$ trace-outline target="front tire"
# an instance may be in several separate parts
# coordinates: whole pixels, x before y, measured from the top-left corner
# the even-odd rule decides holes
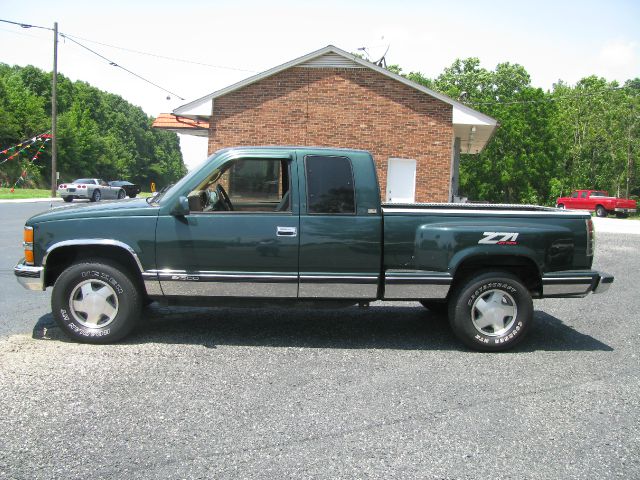
[[[606,209],[601,205],[597,205],[596,208],[595,213],[596,211],[596,216],[599,217],[604,218],[602,217],[607,217],[608,213]]]
[[[510,349],[523,340],[532,323],[533,317],[533,305],[530,293],[516,276],[506,272],[488,272],[476,275],[456,288],[449,303],[449,319],[453,332],[464,344],[472,349],[482,351],[500,351]]]
[[[124,190],[120,190],[118,193],[117,198],[118,199],[120,200],[125,198],[125,194]]]
[[[561,203],[557,205],[556,208],[561,209],[565,209],[565,205]]]
[[[92,202],[96,202],[100,201],[101,197],[101,193],[100,190],[95,189],[90,200]]]
[[[125,337],[135,328],[141,312],[142,296],[135,283],[130,279],[126,269],[118,264],[96,259],[74,264],[63,271],[54,284],[52,295],[52,309],[55,320],[66,335],[79,342],[104,344],[117,341]]]

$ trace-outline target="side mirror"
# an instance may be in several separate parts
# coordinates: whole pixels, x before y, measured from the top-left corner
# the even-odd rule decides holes
[[[186,196],[180,196],[176,204],[170,213],[175,216],[184,216],[190,214],[189,202]]]

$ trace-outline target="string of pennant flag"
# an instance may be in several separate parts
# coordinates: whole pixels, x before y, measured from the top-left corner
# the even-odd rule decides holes
[[[4,158],[0,158],[0,165],[1,165],[17,157],[23,152],[27,151],[33,147],[37,148],[33,156],[28,161],[32,163],[36,161],[45,149],[47,144],[52,137],[49,131],[30,138],[10,147],[0,150],[0,155],[9,155]],[[27,170],[23,168],[21,174],[13,185],[10,191],[14,192],[15,188],[20,182],[24,182],[27,177]]]

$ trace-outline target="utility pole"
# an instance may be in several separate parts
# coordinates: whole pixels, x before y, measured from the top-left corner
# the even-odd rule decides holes
[[[51,197],[55,199],[57,190],[57,64],[58,30],[58,23],[54,21],[54,44],[53,61],[52,94],[51,98],[52,106],[52,146]]]

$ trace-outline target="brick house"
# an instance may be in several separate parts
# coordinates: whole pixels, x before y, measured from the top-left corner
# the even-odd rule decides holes
[[[407,202],[451,202],[458,193],[458,170],[460,153],[479,153],[490,139],[497,125],[496,120],[447,97],[333,46],[328,46],[181,106],[169,114],[161,114],[154,123],[154,127],[192,135],[207,136],[209,154],[225,147],[241,145],[302,145],[351,148],[369,150],[374,156],[384,201]]]

